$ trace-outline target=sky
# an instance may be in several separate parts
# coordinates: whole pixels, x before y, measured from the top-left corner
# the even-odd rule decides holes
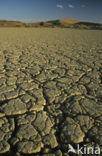
[[[102,23],[102,0],[0,0],[0,19],[4,19],[21,21],[26,22],[33,22],[44,21],[60,19],[66,18],[70,17],[68,18],[76,19],[81,21],[85,21],[98,23]]]

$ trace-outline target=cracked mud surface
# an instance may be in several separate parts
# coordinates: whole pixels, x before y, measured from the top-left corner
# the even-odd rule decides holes
[[[75,148],[77,144],[84,145],[98,146],[102,149],[102,31],[81,30],[77,30],[54,28],[28,28],[30,29],[22,28],[1,28],[0,31],[0,155],[17,156],[29,155],[44,156],[68,156],[68,145],[70,142]]]

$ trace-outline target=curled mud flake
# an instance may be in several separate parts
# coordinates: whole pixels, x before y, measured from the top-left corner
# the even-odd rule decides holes
[[[6,114],[4,115],[16,115],[25,113],[27,111],[26,106],[26,104],[22,102],[19,98],[11,100],[6,104],[2,105],[1,109],[0,110],[4,113]]]
[[[39,130],[37,131],[40,131],[42,136],[49,134],[53,125],[50,119],[47,115],[46,112],[42,111],[44,112],[39,112],[38,111],[37,116],[34,122],[31,123]]]
[[[93,127],[94,123],[94,119],[93,119],[90,117],[86,115],[77,115],[79,116],[75,117],[75,121],[79,124],[81,128],[84,132],[85,133],[86,133]]]
[[[42,147],[43,147],[43,144],[41,143],[35,143],[35,144],[31,141],[21,141],[23,142],[19,142],[17,145],[17,150],[22,153],[26,154],[30,154],[40,152]]]
[[[67,117],[64,123],[63,122],[63,126],[60,133],[60,138],[62,142],[63,143],[67,144],[68,143],[79,143],[83,142],[85,135],[81,129],[79,124],[78,124],[71,118]]]
[[[50,134],[45,136],[44,137],[43,141],[44,145],[47,145],[51,147],[52,148],[54,148],[58,146],[58,144],[56,138],[54,134]]]
[[[90,130],[88,134],[91,139],[95,141],[93,142],[100,144],[98,145],[102,145],[102,125],[100,126],[95,126]]]
[[[8,152],[10,149],[10,144],[9,143],[5,141],[1,141],[0,144],[0,153],[2,154]]]

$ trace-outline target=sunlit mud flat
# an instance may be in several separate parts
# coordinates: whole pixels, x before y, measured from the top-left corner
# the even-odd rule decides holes
[[[26,155],[47,156],[51,155],[52,156],[70,156],[70,152],[68,155],[69,144],[74,146],[75,150],[78,144],[81,146],[87,145],[85,146],[99,147],[102,152],[102,139],[102,31],[88,30],[81,30],[54,28],[0,28],[0,154],[12,156],[13,155],[21,156]]]

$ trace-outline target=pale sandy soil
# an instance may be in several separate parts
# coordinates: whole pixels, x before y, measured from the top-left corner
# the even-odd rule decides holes
[[[45,156],[68,156],[68,144],[72,144],[76,148],[77,144],[91,146],[97,146],[102,147],[102,31],[86,30],[77,30],[54,28],[0,28],[0,151],[1,155],[18,156],[28,155]]]

